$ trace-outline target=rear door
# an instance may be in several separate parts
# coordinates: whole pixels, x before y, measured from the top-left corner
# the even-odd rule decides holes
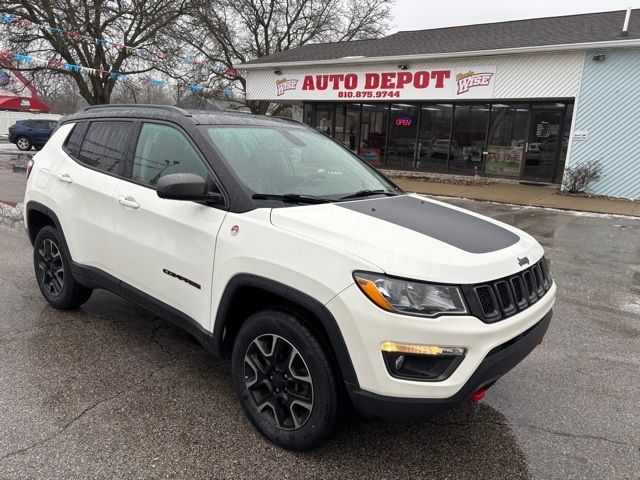
[[[110,120],[77,123],[64,145],[64,157],[53,173],[54,178],[49,183],[48,197],[51,203],[50,207],[56,214],[60,220],[73,261],[82,265],[97,268],[111,275],[116,275],[116,264],[113,241],[113,225],[114,195],[125,169],[125,162],[134,123],[130,121]]]
[[[132,160],[128,165],[127,180],[119,184],[114,195],[116,205],[114,217],[115,250],[118,264],[118,276],[125,283],[178,310],[209,331],[213,266],[216,237],[226,213],[225,208],[205,205],[196,202],[161,199],[156,195],[156,184],[162,176],[174,173],[194,173],[210,180],[213,189],[215,184],[213,172],[196,146],[184,131],[172,124],[147,122],[141,124]]]
[[[44,145],[51,135],[52,130],[49,127],[49,121],[43,120],[35,120],[31,122],[33,129],[31,133],[31,140],[34,145],[40,146]]]

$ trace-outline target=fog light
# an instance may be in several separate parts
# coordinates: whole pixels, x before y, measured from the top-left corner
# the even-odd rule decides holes
[[[382,351],[393,353],[402,353],[416,355],[443,356],[464,356],[466,353],[466,349],[461,347],[456,347],[432,345],[409,344],[386,341],[382,343],[380,347]]]
[[[405,359],[404,355],[399,355],[396,359],[394,363],[394,366],[395,370],[400,370],[402,367],[404,363]]]

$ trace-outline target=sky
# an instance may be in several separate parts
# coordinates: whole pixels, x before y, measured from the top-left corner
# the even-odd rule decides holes
[[[393,10],[394,16],[393,27],[390,34],[400,30],[416,30],[432,28],[533,18],[617,10],[626,10],[627,7],[640,8],[640,0],[396,0],[396,4]]]

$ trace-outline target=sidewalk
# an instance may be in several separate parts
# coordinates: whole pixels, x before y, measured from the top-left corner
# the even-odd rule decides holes
[[[398,178],[393,178],[393,181],[406,191],[433,195],[457,197],[521,205],[610,214],[615,214],[640,217],[640,201],[611,200],[560,195],[558,186],[532,186],[515,183],[499,183],[479,186],[446,184]]]

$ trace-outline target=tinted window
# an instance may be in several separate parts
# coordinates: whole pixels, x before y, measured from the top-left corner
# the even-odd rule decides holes
[[[76,156],[82,139],[86,124],[82,123],[79,123],[74,125],[70,135],[68,136],[66,141],[65,146],[69,152]]]
[[[21,123],[24,127],[31,128],[36,128],[35,121],[25,121]]]
[[[174,128],[166,125],[145,123],[142,127],[137,145],[132,172],[132,179],[150,186],[155,186],[159,178],[165,175],[177,173],[194,173],[206,179],[208,178],[208,170],[196,151],[183,134]]]
[[[85,136],[78,156],[80,161],[92,167],[114,174],[122,175],[124,169],[125,155],[127,147],[130,129],[132,128],[131,122],[93,122],[90,125]]]

